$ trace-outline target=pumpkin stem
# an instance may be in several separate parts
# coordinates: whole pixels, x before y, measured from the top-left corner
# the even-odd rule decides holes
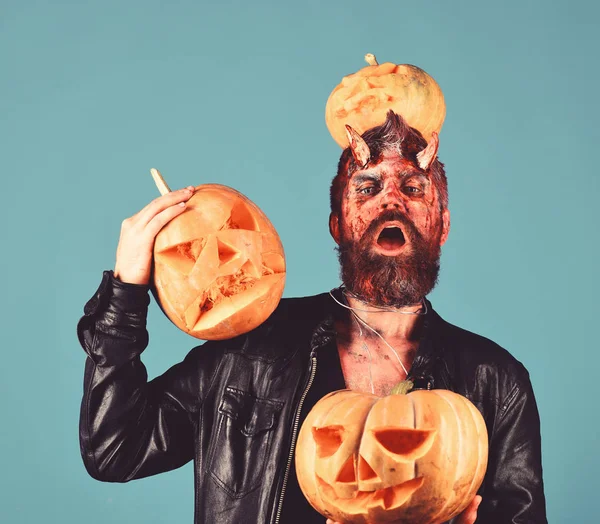
[[[379,65],[376,58],[374,54],[369,53],[365,55],[365,61],[370,65]]]
[[[171,191],[161,174],[157,169],[153,168],[149,170],[161,195],[165,195]]]
[[[391,394],[405,395],[406,394],[410,392],[414,386],[414,384],[410,379],[409,381],[408,379],[403,381],[398,384],[392,389]]]

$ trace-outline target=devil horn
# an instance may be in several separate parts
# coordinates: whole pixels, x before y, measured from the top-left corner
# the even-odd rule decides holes
[[[439,144],[438,134],[436,132],[432,132],[432,136],[431,139],[427,145],[426,148],[417,154],[417,159],[419,166],[422,170],[427,171],[433,161],[437,155]]]
[[[345,125],[350,147],[355,160],[360,167],[360,168],[364,168],[370,160],[370,151],[368,146],[362,137],[349,125]]]

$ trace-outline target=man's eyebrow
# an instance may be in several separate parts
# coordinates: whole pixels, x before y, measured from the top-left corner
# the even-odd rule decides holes
[[[429,176],[425,173],[418,171],[414,171],[410,170],[408,171],[402,171],[397,173],[393,173],[402,181],[413,178],[421,179],[424,181],[429,181]]]
[[[425,180],[429,180],[429,178],[426,173],[416,172],[405,172],[400,175],[400,177],[404,179],[413,178],[417,178]]]
[[[354,175],[352,178],[352,183],[358,185],[365,182],[377,182],[381,180],[381,174],[374,172],[364,172]]]

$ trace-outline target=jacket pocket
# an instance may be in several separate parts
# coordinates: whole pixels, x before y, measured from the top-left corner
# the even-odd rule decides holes
[[[234,498],[241,498],[264,482],[263,471],[268,458],[277,417],[284,402],[268,399],[261,399],[232,387],[227,386],[218,409],[219,413],[216,432],[213,436],[209,461],[209,472],[218,485]]]

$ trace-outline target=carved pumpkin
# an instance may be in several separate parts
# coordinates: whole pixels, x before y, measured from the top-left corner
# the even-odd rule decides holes
[[[311,505],[324,516],[346,524],[404,522],[428,524],[445,522],[463,511],[476,494],[486,470],[488,445],[486,426],[480,413],[466,398],[446,390],[416,391],[406,394],[393,394],[384,398],[344,389],[327,395],[316,404],[303,423],[297,443],[296,468],[299,485]]]
[[[434,79],[421,69],[413,65],[386,63],[379,65],[373,55],[369,54],[365,57],[369,65],[355,73],[344,77],[341,82],[331,93],[326,105],[326,124],[334,140],[343,148],[349,147],[345,125],[349,125],[361,135],[366,131],[385,122],[388,110],[392,110],[403,117],[408,124],[421,132],[424,138],[429,142],[434,131],[439,133],[444,122],[446,111],[444,99],[441,89]]]
[[[285,262],[283,248],[276,231],[264,213],[244,195],[226,186],[216,184],[198,185],[195,193],[188,201],[186,210],[166,225],[156,237],[154,248],[154,294],[163,311],[176,326],[195,337],[210,340],[226,339],[247,332],[261,324],[275,309],[282,295],[285,281]]]

